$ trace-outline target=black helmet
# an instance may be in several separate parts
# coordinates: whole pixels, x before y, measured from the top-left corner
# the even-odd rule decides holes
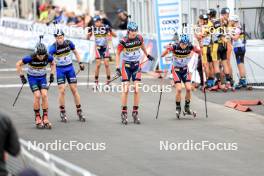
[[[217,11],[214,9],[208,9],[207,14],[209,17],[216,17]]]
[[[62,29],[56,29],[55,34],[54,32],[54,37],[61,36],[61,35],[64,36],[64,33]]]
[[[224,8],[222,8],[221,11],[221,15],[228,14],[230,13],[230,9],[226,7]]]
[[[47,50],[46,46],[42,43],[38,43],[35,48],[35,54],[40,55],[46,55],[47,54]]]

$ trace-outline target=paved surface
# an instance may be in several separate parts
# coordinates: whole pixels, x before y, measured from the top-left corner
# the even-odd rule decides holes
[[[58,156],[98,175],[142,176],[179,175],[189,176],[193,175],[198,176],[210,175],[219,176],[234,176],[263,175],[264,171],[263,163],[264,153],[264,117],[260,114],[239,112],[223,107],[222,102],[230,98],[231,94],[210,94],[208,99],[212,102],[208,102],[209,118],[205,119],[203,98],[200,92],[196,92],[192,102],[192,108],[198,112],[198,119],[187,118],[180,120],[176,120],[175,115],[174,91],[170,93],[164,93],[161,104],[159,120],[154,120],[159,96],[159,93],[143,93],[141,99],[140,116],[142,120],[141,126],[130,123],[126,126],[120,125],[120,96],[116,93],[95,93],[85,86],[79,86],[84,112],[88,119],[86,123],[81,123],[76,120],[76,115],[72,96],[68,93],[66,99],[66,107],[70,122],[66,124],[60,123],[57,99],[58,92],[56,87],[52,87],[49,92],[49,116],[53,126],[53,130],[36,130],[33,124],[32,95],[28,87],[24,89],[15,108],[11,106],[19,88],[0,88],[0,110],[10,115],[18,130],[20,136],[26,140],[42,142],[52,142],[57,139],[66,142],[73,140],[84,143],[91,142],[106,142],[106,151],[49,151]],[[238,151],[171,151],[160,150],[160,141],[169,141],[170,144],[186,142],[191,139],[195,142],[209,141],[215,143],[237,143]],[[14,63],[28,51],[11,48],[4,46],[0,46],[0,57],[7,57],[7,63],[0,65],[0,69],[15,68]],[[0,85],[19,84],[19,80],[14,71],[0,72]],[[158,80],[145,79],[143,83],[158,84]],[[82,73],[79,82],[86,82],[86,73]],[[262,92],[258,92],[258,96],[264,95]],[[129,110],[131,113],[131,97]],[[249,94],[255,95],[254,91]],[[240,93],[232,96],[244,94]]]

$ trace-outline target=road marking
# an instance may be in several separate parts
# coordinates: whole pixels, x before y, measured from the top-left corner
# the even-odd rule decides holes
[[[1,67],[0,72],[12,72],[17,71],[16,68],[2,68]],[[29,70],[26,68],[21,69],[24,71],[25,71]],[[49,69],[50,69],[50,68],[49,67]]]
[[[22,84],[3,84],[1,85],[0,83],[0,88],[18,88],[22,86]],[[93,82],[89,83],[85,82],[81,82],[76,84],[79,86],[87,86],[87,85],[91,86],[95,86],[95,83]],[[55,87],[58,85],[55,83],[50,85],[51,87]],[[105,83],[99,83],[100,87],[101,86],[105,85]],[[25,87],[29,87],[29,85],[27,84],[25,85],[23,86]],[[110,85],[119,85],[117,84],[113,84],[113,83]]]

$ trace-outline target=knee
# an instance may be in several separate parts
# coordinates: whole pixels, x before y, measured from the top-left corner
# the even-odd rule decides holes
[[[75,96],[79,94],[78,93],[77,88],[72,88],[71,90],[73,95]]]
[[[40,93],[35,93],[34,96],[35,100],[39,101],[41,96]]]
[[[186,92],[189,93],[191,92],[191,86],[186,86]]]
[[[179,87],[177,90],[176,88],[176,93],[179,94],[181,94],[182,91]]]
[[[109,68],[109,63],[105,63],[105,68],[109,69],[107,68]]]
[[[59,92],[61,96],[65,96],[65,89],[59,89]]]
[[[41,94],[43,100],[44,98],[46,100],[48,97],[46,92]]]
[[[134,94],[137,95],[139,94],[139,90],[135,88],[134,90]]]
[[[100,62],[97,62],[96,65],[96,67],[100,68],[100,64],[101,66]]]

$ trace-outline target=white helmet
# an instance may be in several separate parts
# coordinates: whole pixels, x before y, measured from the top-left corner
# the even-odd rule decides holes
[[[233,15],[230,17],[230,21],[239,22],[239,16],[237,15]]]

